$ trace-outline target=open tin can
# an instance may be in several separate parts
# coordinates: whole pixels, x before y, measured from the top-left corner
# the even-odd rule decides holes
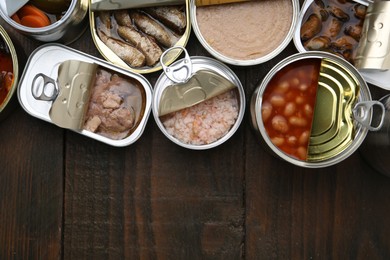
[[[14,98],[14,94],[16,91],[18,83],[20,71],[20,61],[14,45],[11,39],[7,33],[1,25],[0,28],[0,120],[4,119],[9,113],[15,107],[17,103],[16,98]]]
[[[266,76],[252,95],[251,108],[252,125],[262,138],[267,148],[275,155],[293,164],[304,167],[315,168],[330,166],[343,160],[349,156],[361,145],[369,130],[374,131],[379,130],[383,122],[384,114],[384,108],[381,102],[371,100],[371,95],[365,82],[359,73],[350,63],[335,55],[325,52],[307,52],[293,55],[278,63]],[[374,107],[378,107],[381,120],[375,127],[371,125]]]
[[[87,22],[88,0],[71,0],[69,6],[63,14],[49,13],[51,14],[43,14],[49,17],[51,24],[43,27],[28,27],[17,22],[8,15],[6,11],[0,8],[0,15],[9,25],[21,33],[39,41],[46,42],[57,42],[65,44],[68,44],[80,37],[87,27]],[[55,9],[56,7],[61,5],[60,1],[54,1],[54,2],[44,4],[50,9]]]
[[[263,63],[270,60],[283,51],[290,42],[297,22],[299,11],[299,0],[263,1],[205,1],[199,0],[197,1],[191,1],[191,20],[194,31],[198,39],[205,49],[218,60],[232,65],[249,66]]]
[[[190,36],[191,28],[189,13],[189,0],[141,1],[127,1],[123,0],[113,2],[97,0],[92,0],[89,16],[91,32],[94,43],[101,54],[106,60],[131,71],[142,74],[147,73],[151,73],[162,69],[160,58],[163,52],[167,49],[174,46],[185,47]],[[178,58],[181,53],[181,49],[177,49],[169,54],[165,59],[166,64],[170,64]]]
[[[357,0],[349,1],[323,0],[319,1],[311,0],[306,0],[301,9],[293,39],[295,45],[299,52],[314,51],[326,51],[337,55],[344,58],[357,68],[365,80],[369,83],[388,90],[390,89],[390,84],[388,80],[390,76],[390,53],[389,43],[390,29],[389,25],[390,9],[390,1],[384,1]]]
[[[81,134],[113,146],[126,146],[135,142],[143,132],[151,109],[152,91],[150,83],[141,75],[128,71],[86,54],[58,44],[46,44],[35,50],[31,55],[21,78],[18,90],[18,97],[22,106],[29,114],[40,119],[77,132]]]
[[[225,142],[237,131],[243,118],[245,110],[245,94],[243,88],[239,79],[232,70],[222,63],[213,59],[198,56],[190,57],[184,48],[180,47],[185,53],[185,57],[169,66],[162,65],[164,72],[158,79],[154,88],[154,94],[152,110],[156,123],[165,136],[174,143],[186,148],[196,150],[202,150],[215,147]],[[162,55],[162,61],[165,54],[174,49],[169,49]]]

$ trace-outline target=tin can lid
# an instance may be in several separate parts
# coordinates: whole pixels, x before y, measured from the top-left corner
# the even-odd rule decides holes
[[[355,135],[352,113],[352,108],[356,103],[360,87],[359,82],[355,76],[343,67],[331,60],[326,58],[321,61],[316,103],[308,151],[308,161],[314,161],[325,160],[333,157],[345,150],[353,141]]]
[[[366,15],[362,30],[362,36],[357,51],[355,61],[356,66],[368,82],[384,89],[390,89],[390,84],[389,80],[390,74],[390,22],[389,24],[390,16],[390,1],[376,1],[368,6]]]

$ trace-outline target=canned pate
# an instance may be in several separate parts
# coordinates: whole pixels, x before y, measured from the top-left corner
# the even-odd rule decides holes
[[[179,46],[183,47],[187,44],[190,34],[191,29],[189,15],[189,0],[183,0],[179,5],[177,0],[171,1],[165,1],[161,3],[154,1],[138,1],[116,1],[114,4],[106,1],[93,0],[90,9],[90,25],[92,37],[97,48],[103,57],[107,60],[115,64],[124,68],[141,74],[154,72],[162,69],[160,58],[165,49],[175,46]],[[180,56],[182,50],[178,49],[166,57],[165,63],[170,64]],[[174,5],[170,5],[172,1]]]
[[[0,90],[0,120],[4,119],[15,106],[17,102],[14,97],[15,92],[18,84],[19,74],[19,61],[14,44],[7,33],[1,25],[0,27]]]
[[[49,2],[40,0],[29,1],[29,2],[14,13],[10,15],[5,7],[0,8],[0,16],[12,27],[21,33],[39,41],[46,42],[57,42],[65,44],[68,44],[80,37],[87,27],[87,15],[89,0],[54,0]]]
[[[357,149],[363,141],[369,130],[375,131],[381,128],[381,124],[375,126],[371,125],[373,106],[378,107],[382,112],[380,116],[384,116],[384,107],[380,102],[371,100],[369,89],[357,70],[349,63],[340,57],[324,52],[308,52],[293,55],[278,63],[266,76],[252,95],[251,106],[252,125],[262,138],[267,148],[275,155],[293,164],[304,167],[317,168],[333,165],[345,159]]]
[[[263,63],[273,58],[277,55],[288,45],[292,38],[299,12],[299,2],[295,0],[261,1],[239,1],[236,3],[230,3],[220,4],[226,1],[203,1],[191,1],[191,18],[192,26],[197,37],[200,42],[209,53],[219,60],[232,65],[248,66]]]
[[[326,0],[317,1],[313,0],[306,0],[301,9],[293,39],[295,45],[299,52],[314,51],[326,51],[342,57],[356,67],[367,82],[385,89],[390,89],[388,79],[390,75],[389,64],[386,60],[386,55],[388,56],[389,29],[387,24],[390,13],[390,6],[389,1],[376,1],[360,0],[348,1]],[[378,64],[388,66],[378,68]],[[376,67],[375,71],[372,68],[374,63]]]
[[[31,55],[19,83],[18,96],[20,103],[25,110],[33,116],[61,127],[75,131],[81,134],[113,146],[126,146],[135,142],[143,132],[151,109],[152,93],[150,83],[141,75],[128,71],[86,54],[59,44],[46,44],[35,50]]]
[[[243,118],[245,110],[245,94],[240,81],[233,71],[219,61],[205,57],[190,57],[184,48],[185,57],[168,67],[164,65],[164,72],[158,79],[154,88],[154,94],[152,110],[156,123],[165,136],[174,143],[186,148],[196,150],[202,150],[215,147],[227,141],[237,130]],[[169,54],[170,48],[165,53]]]

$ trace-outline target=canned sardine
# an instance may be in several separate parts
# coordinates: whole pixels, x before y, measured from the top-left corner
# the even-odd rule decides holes
[[[243,118],[245,110],[245,94],[242,86],[237,76],[225,65],[215,60],[205,57],[189,57],[184,48],[185,58],[174,63],[168,67],[164,66],[164,72],[157,81],[154,90],[154,94],[152,110],[156,123],[165,136],[173,142],[188,149],[201,150],[212,148],[217,146],[228,140],[237,130]],[[171,50],[166,50],[167,54]]]
[[[251,102],[251,113],[253,126],[260,134],[266,145],[276,155],[289,162],[299,166],[318,168],[332,165],[343,160],[353,153],[361,144],[369,130],[378,130],[380,126],[371,126],[373,106],[379,106],[382,110],[382,117],[384,109],[380,102],[372,101],[368,87],[356,69],[349,63],[340,57],[324,52],[307,52],[290,56],[279,63],[269,72],[253,94]]]
[[[161,69],[160,57],[165,50],[174,46],[179,46],[183,47],[186,45],[190,35],[189,4],[189,0],[183,0],[181,5],[153,6],[147,1],[143,3],[146,5],[142,7],[142,1],[129,2],[123,1],[123,6],[136,6],[133,8],[118,8],[118,3],[111,4],[106,2],[102,3],[92,4],[90,11],[90,21],[92,37],[99,51],[105,59],[117,65],[138,73],[150,73]],[[181,54],[180,50],[172,51],[165,62],[168,64],[172,63]]]
[[[234,65],[246,66],[258,64],[268,61],[280,53],[288,44],[291,41],[299,13],[299,2],[296,0],[280,0],[276,1],[248,1],[236,3],[219,4],[225,1],[191,1],[191,18],[192,26],[196,35],[200,42],[211,55],[224,62]],[[216,2],[217,4],[213,5],[201,6],[202,2]]]
[[[87,22],[88,0],[54,0],[49,2],[45,1],[36,0],[34,1],[30,1],[15,13],[13,14],[8,14],[7,10],[0,8],[0,16],[11,26],[21,33],[39,41],[46,42],[57,42],[65,44],[69,44],[78,38],[84,32],[87,27]]]
[[[17,102],[13,97],[16,90],[18,84],[19,72],[19,63],[18,56],[16,52],[15,48],[9,36],[2,26],[0,26],[0,120],[5,118],[6,116],[12,109]]]
[[[142,76],[120,68],[91,56],[58,44],[46,44],[33,52],[28,61],[20,81],[18,92],[19,101],[24,109],[31,115],[64,128],[73,130],[81,134],[114,146],[126,146],[135,142],[143,132],[151,109],[152,93],[150,83]]]

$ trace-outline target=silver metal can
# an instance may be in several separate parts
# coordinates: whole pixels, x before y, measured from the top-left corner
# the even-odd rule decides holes
[[[19,102],[27,113],[35,117],[54,124],[60,127],[72,130],[83,135],[113,146],[121,147],[130,145],[140,138],[144,130],[150,113],[152,101],[152,88],[149,82],[141,75],[128,71],[104,61],[60,44],[50,43],[37,48],[30,56],[20,80],[18,91]],[[94,111],[95,107],[99,109]]]
[[[359,73],[350,63],[335,55],[325,52],[307,52],[293,55],[281,61],[268,73],[252,95],[250,111],[251,110],[252,125],[260,136],[262,141],[271,153],[288,162],[302,167],[317,168],[331,166],[345,159],[358,149],[369,131],[378,131],[383,123],[384,107],[380,102],[371,100],[371,95],[367,85]],[[371,126],[374,107],[380,107],[382,120],[377,126]]]
[[[237,3],[221,4],[225,1],[191,1],[191,22],[196,36],[205,49],[218,60],[229,64],[241,66],[249,66],[266,62],[278,55],[291,41],[298,17],[299,13],[299,1],[295,0],[285,0],[281,1],[238,1]],[[197,6],[198,2],[215,2],[218,4],[203,6]]]
[[[65,44],[69,44],[79,38],[86,29],[88,24],[87,16],[89,1],[87,0],[71,0],[69,7],[63,16],[57,21],[53,23],[48,26],[37,28],[28,27],[20,24],[15,21],[8,16],[6,11],[0,8],[0,16],[12,27],[18,31],[23,34],[39,41],[46,42],[57,42]]]
[[[212,148],[222,144],[230,138],[238,129],[242,121],[245,111],[245,95],[244,90],[239,79],[231,69],[219,61],[205,57],[195,56],[191,58],[183,47],[176,47],[184,49],[185,57],[168,67],[163,65],[164,73],[160,75],[155,85],[152,110],[156,123],[164,135],[170,140],[178,145],[189,149],[198,150],[202,150]],[[164,56],[172,49],[168,49],[162,56],[162,61]]]
[[[378,63],[382,66],[389,66],[386,60],[388,41],[388,26],[385,25],[388,20],[386,13],[390,10],[388,1],[357,0],[349,1],[335,1],[325,0],[321,1],[309,0],[305,0],[301,8],[293,38],[294,44],[299,52],[314,51],[329,51],[343,57],[356,67],[365,80],[369,83],[390,91],[390,84],[388,80],[390,76],[390,70],[383,68],[378,70]],[[341,16],[339,16],[334,12],[339,12]],[[377,69],[372,68],[374,63]]]

